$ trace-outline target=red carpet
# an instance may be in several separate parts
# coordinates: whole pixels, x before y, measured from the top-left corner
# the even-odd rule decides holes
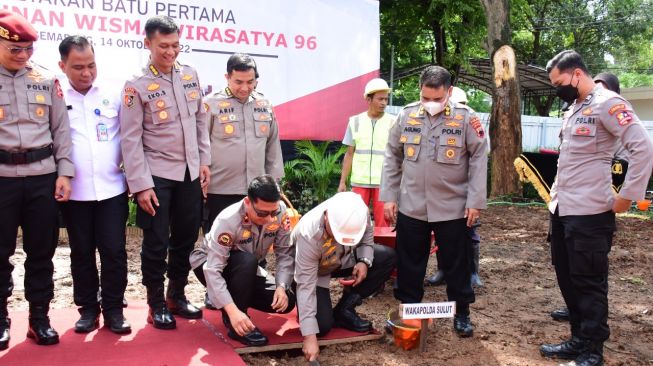
[[[248,353],[297,348],[301,349],[303,338],[300,333],[296,310],[296,307],[293,311],[287,314],[275,314],[265,313],[252,309],[247,312],[254,324],[269,338],[270,344],[264,347],[247,347],[239,342],[227,337],[227,330],[223,323],[220,311],[204,310],[204,319],[218,332],[224,335],[224,339],[239,353]],[[382,335],[378,333],[359,333],[339,328],[334,328],[324,337],[318,338],[318,344],[323,345],[378,339]]]
[[[51,310],[50,315],[53,327],[57,330],[60,336],[60,344],[52,346],[37,346],[32,339],[26,339],[27,312],[17,312],[9,314],[12,321],[10,349],[0,352],[0,366],[38,366],[42,365],[61,366],[92,366],[167,365],[171,366],[190,365],[246,365],[236,352],[208,327],[203,320],[188,320],[177,317],[177,330],[158,330],[146,323],[147,304],[131,301],[124,314],[132,326],[132,333],[124,336],[117,335],[103,328],[87,334],[74,333],[73,326],[79,315],[75,309],[67,309]]]

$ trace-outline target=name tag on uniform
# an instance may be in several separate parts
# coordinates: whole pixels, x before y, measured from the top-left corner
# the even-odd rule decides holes
[[[98,123],[96,128],[97,130],[97,135],[98,141],[108,141],[108,131],[106,125],[103,123]]]

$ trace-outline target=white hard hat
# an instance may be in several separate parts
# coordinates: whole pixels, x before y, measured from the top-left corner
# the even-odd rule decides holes
[[[330,228],[334,238],[338,243],[347,246],[352,246],[359,243],[365,231],[368,221],[368,208],[359,195],[353,192],[341,192],[333,196],[329,201],[327,208],[327,216]]]
[[[390,88],[385,80],[378,78],[376,78],[371,80],[366,84],[364,93],[363,97],[366,98],[369,94],[381,91],[391,92],[391,88]]]
[[[454,86],[452,89],[452,93],[450,99],[452,102],[457,103],[468,103],[467,95],[466,95],[465,91],[458,87]]]

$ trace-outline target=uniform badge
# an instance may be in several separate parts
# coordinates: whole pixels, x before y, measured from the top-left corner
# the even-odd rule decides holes
[[[457,122],[453,121],[448,121],[450,122],[445,123],[445,126],[450,127],[456,127],[456,128],[461,126],[461,124]]]
[[[586,116],[592,114],[593,111],[592,108],[586,108],[586,109],[582,111],[582,114]]]
[[[37,82],[37,83],[42,81],[45,80],[45,77],[38,71],[34,69],[27,74],[27,76],[35,82]]]
[[[580,126],[582,127],[578,127],[575,131],[575,135],[579,135],[586,136],[590,135],[591,131],[588,127],[584,126]]]
[[[262,133],[266,133],[268,129],[267,125],[263,124],[260,125],[260,130]]]
[[[222,101],[218,103],[218,107],[221,108],[226,108],[231,106],[231,102],[226,101]]]
[[[234,130],[234,128],[232,124],[226,124],[224,127],[224,132],[227,134],[233,134]]]
[[[470,124],[475,131],[478,137],[483,138],[484,136],[484,131],[479,117],[474,115],[470,121]]]
[[[616,116],[618,123],[620,126],[624,126],[628,124],[632,121],[632,116],[630,112],[626,111],[622,111],[618,113],[617,112]]]
[[[110,103],[108,99],[104,99],[102,102],[103,105],[105,106],[109,106]]]
[[[193,79],[193,76],[189,74],[185,74],[182,76],[182,80],[187,81]]]
[[[233,239],[230,233],[221,233],[218,237],[218,241],[217,239],[218,244],[223,245],[221,246],[231,247],[233,243]]]
[[[447,145],[454,146],[452,145],[456,145],[456,139],[454,138],[448,138],[447,141]]]
[[[147,86],[147,88],[148,91],[154,91],[159,89],[160,87],[160,85],[156,83],[153,83]]]
[[[38,117],[43,117],[45,113],[44,108],[42,107],[38,107],[35,112]]]
[[[131,87],[127,87],[124,89],[124,93],[127,94],[131,94],[135,95],[137,93],[135,88]]]
[[[256,106],[260,107],[264,107],[268,106],[268,104],[267,100],[257,100],[256,102]]]
[[[227,115],[221,115],[219,118],[221,122],[235,121],[236,120],[236,116],[234,114],[231,114]]]
[[[208,103],[203,103],[203,105],[205,112],[207,112],[208,113],[210,109],[210,107]]]
[[[195,99],[197,99],[199,94],[198,93],[197,91],[192,91],[189,93],[189,97],[194,100]]]
[[[407,124],[412,125],[410,126],[421,125],[422,123],[423,122],[414,119],[411,119],[407,121]]]
[[[280,224],[273,223],[275,224],[268,225],[266,228],[267,231],[271,231],[273,232],[278,230],[280,226],[278,225]]]
[[[452,149],[447,149],[445,152],[445,156],[449,159],[453,159],[455,156],[455,151]]]
[[[158,116],[160,120],[166,120],[168,117],[168,112],[164,110],[158,113]]]
[[[125,106],[130,108],[133,107],[134,103],[134,97],[133,95],[125,94],[124,97],[124,102]]]
[[[622,110],[626,108],[626,105],[623,103],[619,103],[621,104],[617,104],[611,107],[608,112],[609,112],[610,115],[612,115],[616,112],[620,110]]]
[[[408,157],[410,157],[414,156],[415,152],[415,149],[412,147],[408,147],[406,153]]]
[[[161,109],[165,108],[166,104],[164,100],[158,100],[155,102],[156,108],[157,106],[160,110]]]
[[[39,103],[45,103],[45,96],[42,94],[37,94],[35,97],[36,102]]]
[[[400,139],[399,140],[400,143],[406,143],[407,141],[407,136],[405,135],[401,135]]]
[[[269,115],[261,113],[261,114],[258,115],[258,119],[257,120],[263,121],[267,121],[271,119]]]
[[[450,116],[451,114],[451,109],[449,105],[448,104],[445,108],[444,113],[445,116]]]
[[[415,135],[413,138],[413,139],[412,143],[415,144],[419,144],[421,140],[421,135]]]
[[[232,92],[229,87],[226,87],[225,89],[225,93],[228,97],[232,97],[234,96]]]
[[[463,120],[464,118],[464,116],[459,114],[455,115],[454,119],[457,120]]]
[[[242,237],[243,239],[247,239],[251,237],[251,231],[247,230],[244,230],[242,233]]]
[[[153,75],[157,76],[159,75],[159,71],[157,69],[154,65],[150,64],[149,67],[149,68]]]

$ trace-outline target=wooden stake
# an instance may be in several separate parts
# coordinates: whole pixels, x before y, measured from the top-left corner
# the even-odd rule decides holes
[[[428,323],[429,319],[423,319],[421,320],[420,339],[420,352],[424,352],[426,351],[426,347],[428,330]]]

